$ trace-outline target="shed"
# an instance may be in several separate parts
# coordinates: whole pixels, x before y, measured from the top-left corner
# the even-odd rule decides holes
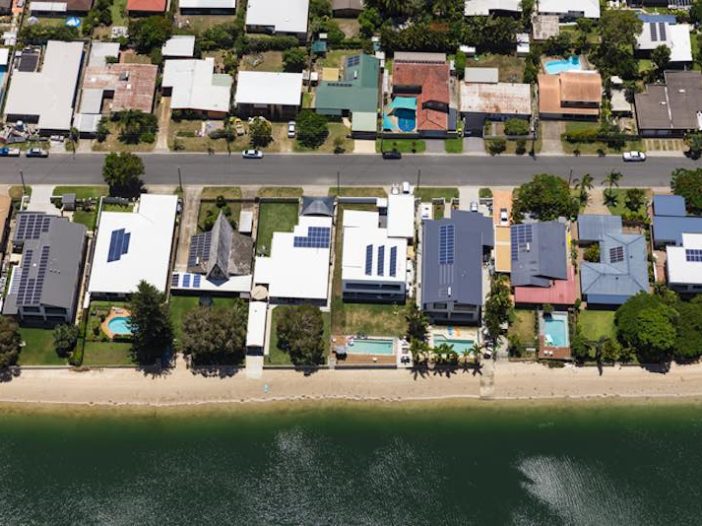
[[[246,344],[247,348],[253,347],[260,348],[264,347],[265,343],[267,311],[267,303],[252,301],[249,305],[247,328]]]
[[[488,83],[495,84],[499,82],[499,68],[477,67],[466,67],[464,71],[464,80],[468,83]]]
[[[653,209],[654,215],[658,216],[681,217],[685,217],[687,214],[686,209],[686,205],[684,197],[677,195],[654,195],[653,200]]]
[[[604,215],[587,214],[589,215],[579,215],[577,220],[578,230],[578,241],[583,244],[588,244],[598,242],[604,238],[608,234],[620,233],[622,230],[622,220],[621,216]]]
[[[301,216],[318,216],[333,217],[334,211],[334,197],[311,197],[303,196],[302,201],[302,207]]]
[[[238,227],[239,233],[246,234],[251,234],[253,229],[253,212],[249,210],[241,210],[239,218]]]
[[[76,193],[69,193],[62,196],[62,204],[63,210],[68,211],[74,211],[76,208]]]

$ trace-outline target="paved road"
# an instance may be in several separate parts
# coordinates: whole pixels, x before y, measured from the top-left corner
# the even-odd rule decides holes
[[[567,177],[572,169],[574,178],[590,172],[598,183],[612,169],[624,173],[623,186],[668,186],[672,169],[679,167],[698,167],[702,165],[681,157],[672,158],[660,157],[649,158],[645,163],[623,163],[619,157],[572,157],[540,156],[536,158],[509,156],[504,157],[429,155],[405,156],[402,160],[391,161],[372,155],[268,155],[262,160],[243,160],[238,155],[164,154],[144,155],[146,167],[146,184],[178,184],[177,169],[181,168],[183,184],[290,185],[336,185],[336,172],[341,172],[341,185],[387,185],[404,180],[415,181],[421,169],[421,185],[519,185],[537,173],[547,172]],[[85,184],[101,182],[102,155],[89,154],[73,156],[61,154],[45,159],[0,159],[0,183],[20,183],[19,171],[23,171],[27,184],[59,184],[68,183]]]

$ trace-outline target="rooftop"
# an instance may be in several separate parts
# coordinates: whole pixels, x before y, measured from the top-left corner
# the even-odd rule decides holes
[[[247,275],[252,273],[253,239],[234,230],[225,216],[221,211],[211,231],[194,235],[191,239],[188,261],[188,271],[192,273],[203,273],[209,281],[227,281],[231,275]]]
[[[120,52],[120,46],[118,42],[111,42],[91,41],[90,52],[88,62],[88,66],[106,66],[106,60],[108,57],[118,59]]]
[[[578,290],[574,267],[568,263],[566,271],[566,279],[553,280],[551,286],[545,287],[523,286],[514,287],[514,301],[518,304],[530,304],[573,305],[577,299]]]
[[[480,113],[510,115],[531,115],[531,86],[527,84],[497,83],[473,83],[463,82],[461,86],[460,112],[465,113]]]
[[[203,60],[188,59],[166,60],[163,74],[162,87],[172,89],[171,104],[171,109],[187,109],[199,111],[218,112],[228,112],[230,108],[232,77],[228,75],[214,73],[214,59],[210,57]]]
[[[556,221],[511,225],[511,282],[514,287],[524,286],[551,287],[554,280],[564,280],[568,279],[567,270],[568,252],[566,242],[566,228],[564,224]]]
[[[537,41],[544,41],[551,37],[558,36],[560,32],[559,19],[557,15],[537,15],[532,18],[533,35],[533,39]]]
[[[447,63],[438,61],[443,54],[428,53],[424,54],[404,52],[395,54],[395,60],[393,64],[393,94],[411,94],[417,97],[417,130],[424,131],[442,131],[448,129],[448,106],[450,101],[449,88],[450,71]]]
[[[653,209],[654,215],[662,216],[683,217],[687,216],[686,203],[684,196],[674,195],[666,195],[658,194],[653,196]]]
[[[666,261],[667,267],[668,280],[671,284],[688,285],[702,285],[702,234],[683,233],[681,246],[670,246],[666,247],[667,255]]]
[[[393,237],[400,237],[408,239],[414,238],[415,230],[415,198],[413,194],[403,194],[391,194],[388,198],[387,223],[388,236]]]
[[[258,27],[271,27],[275,32],[292,33],[306,33],[308,25],[309,0],[248,0],[246,15],[246,25]]]
[[[521,0],[465,0],[464,16],[487,16],[494,12],[512,12],[517,13],[522,11]]]
[[[469,83],[490,83],[495,84],[499,82],[499,68],[477,67],[466,67],[464,71],[464,82]]]
[[[178,6],[180,10],[187,9],[193,9],[191,10],[204,9],[220,10],[233,11],[236,9],[236,0],[179,0]]]
[[[606,234],[622,233],[622,220],[621,216],[587,214],[585,215],[579,215],[577,219],[578,231],[578,240],[582,242],[597,242],[603,239]]]
[[[127,11],[155,13],[161,13],[166,11],[167,0],[127,0]]]
[[[572,14],[582,14],[583,17],[596,19],[600,17],[600,4],[598,0],[539,0],[538,5],[538,14],[555,14],[563,16],[568,16]]]
[[[110,105],[110,111],[115,112],[127,110],[139,110],[145,113],[152,112],[154,95],[158,73],[158,66],[149,64],[130,64],[120,63],[118,64],[109,64],[105,66],[89,66],[86,70],[83,80],[82,90],[97,90],[101,92],[109,91],[114,93]],[[80,112],[84,111],[81,103]]]
[[[598,116],[602,93],[602,80],[599,73],[590,71],[577,72],[571,71],[556,75],[544,74],[538,74],[539,98],[539,111],[543,114],[560,114],[590,116]],[[572,104],[587,105],[587,107],[577,107]]]
[[[702,125],[698,113],[702,111],[702,73],[695,71],[665,71],[664,76],[664,84],[648,84],[644,92],[635,94],[635,101],[637,122],[640,129],[666,130],[698,130]]]
[[[68,13],[87,13],[92,8],[93,0],[44,0],[40,2],[32,1],[30,4],[30,11],[44,12],[48,11],[53,12]]]
[[[265,344],[267,311],[268,305],[266,302],[251,301],[249,304],[246,338],[246,347],[263,347]]]
[[[194,56],[195,40],[195,35],[175,35],[168,39],[162,47],[162,56],[165,58],[190,58]],[[182,9],[182,0],[180,5]]]
[[[235,100],[235,104],[259,104],[266,105],[297,106],[301,105],[303,74],[299,73],[241,71],[238,73]]]
[[[692,50],[690,32],[692,27],[687,24],[677,24],[674,20],[672,23],[668,21],[654,21],[650,22],[644,22],[642,31],[637,38],[636,48],[640,50],[651,51],[660,45],[664,45],[670,49],[671,53],[670,58],[670,62],[676,63],[687,62],[692,62]]]
[[[360,112],[377,112],[378,104],[379,60],[374,57],[364,54],[347,57],[344,64],[343,77],[338,80],[338,76],[331,80],[324,80],[320,82],[315,95],[315,109],[322,113],[334,113],[343,111]]]

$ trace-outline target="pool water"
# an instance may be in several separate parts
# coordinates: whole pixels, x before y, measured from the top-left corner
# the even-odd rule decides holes
[[[543,322],[545,345],[553,347],[569,347],[569,342],[567,320],[567,315],[559,314],[553,314],[550,316],[544,316]]]
[[[579,56],[574,55],[567,59],[553,60],[547,61],[544,66],[546,73],[551,74],[558,74],[562,72],[573,71],[580,71],[582,68]]]
[[[394,355],[394,343],[392,339],[355,339],[352,345],[347,345],[346,350],[348,354],[382,355]]]
[[[111,332],[116,335],[131,335],[132,333],[130,326],[129,317],[113,317],[108,323],[108,327]]]
[[[460,339],[447,338],[438,334],[433,337],[434,345],[435,347],[444,343],[453,346],[453,349],[457,354],[462,355],[466,352],[471,352],[475,343],[474,340]]]

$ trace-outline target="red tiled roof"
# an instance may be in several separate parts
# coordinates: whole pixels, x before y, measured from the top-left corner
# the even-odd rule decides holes
[[[543,287],[522,286],[514,288],[514,300],[516,304],[540,304],[563,305],[573,305],[577,299],[578,289],[574,267],[568,264],[568,280],[554,280],[552,286],[547,288]]]
[[[438,64],[395,62],[393,68],[393,89],[408,87],[414,86],[421,88],[421,93],[417,95],[417,130],[424,131],[437,131],[448,130],[448,113],[429,108],[424,108],[424,103],[433,102],[448,105],[450,101],[449,92],[449,81],[450,73],[448,64]]]
[[[166,0],[128,0],[127,5],[127,10],[131,12],[149,12],[160,13],[165,12],[166,6]]]

